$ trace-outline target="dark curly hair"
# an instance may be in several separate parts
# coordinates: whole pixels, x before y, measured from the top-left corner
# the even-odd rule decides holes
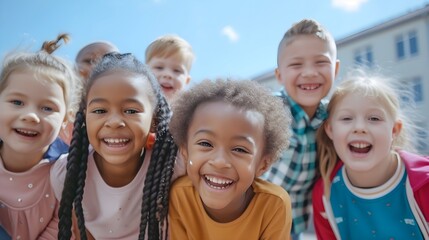
[[[85,120],[86,96],[94,82],[103,76],[117,70],[124,71],[134,74],[150,82],[151,89],[148,89],[149,97],[153,102],[155,107],[154,112],[154,120],[156,124],[156,141],[153,148],[149,166],[143,190],[140,230],[139,239],[144,239],[147,230],[148,239],[162,239],[162,233],[163,223],[167,216],[170,183],[177,151],[177,147],[174,143],[167,127],[171,117],[171,112],[169,106],[161,93],[157,80],[149,70],[147,66],[142,63],[130,54],[109,53],[105,55],[94,69],[83,94],[81,100],[74,124],[73,136],[69,151],[67,166],[67,171],[59,211],[59,218],[60,216],[58,239],[70,239],[71,235],[72,215],[73,206],[76,213],[81,240],[87,239],[83,211],[82,202],[85,184],[87,165],[89,144]]]
[[[219,79],[214,81],[209,80],[205,80],[182,93],[173,104],[172,107],[174,113],[170,123],[170,130],[177,144],[183,146],[187,141],[187,133],[196,108],[201,104],[206,102],[223,101],[239,108],[256,111],[260,113],[264,116],[264,128],[265,144],[264,155],[270,156],[270,165],[274,161],[278,159],[282,151],[288,147],[290,134],[289,129],[291,118],[290,114],[285,108],[281,99],[272,95],[268,90],[258,83],[248,80],[227,80]]]

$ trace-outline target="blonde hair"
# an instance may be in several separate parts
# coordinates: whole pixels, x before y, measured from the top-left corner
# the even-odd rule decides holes
[[[398,83],[395,79],[386,77],[375,73],[365,73],[363,69],[355,69],[348,73],[342,82],[338,85],[333,94],[327,108],[328,113],[331,114],[335,111],[336,106],[343,100],[345,96],[352,93],[361,95],[363,97],[369,97],[377,99],[384,107],[389,116],[395,121],[401,121],[403,127],[392,143],[392,149],[406,149],[415,152],[414,145],[415,140],[411,141],[410,135],[414,137],[417,130],[411,122],[412,121],[405,116],[409,116],[400,101],[400,96],[409,96],[413,93],[406,89],[400,88]],[[321,125],[316,134],[317,146],[317,150],[319,158],[319,168],[324,184],[324,188],[325,196],[329,197],[330,193],[331,175],[339,159],[334,147],[333,141],[326,135],[325,126],[329,123],[330,117]]]
[[[283,48],[293,41],[296,36],[305,35],[311,35],[316,37],[322,40],[327,43],[332,51],[332,55],[336,60],[336,46],[334,38],[331,35],[321,24],[314,20],[310,19],[302,19],[302,20],[292,25],[292,27],[287,30],[280,42],[278,47],[277,58],[277,62],[279,65],[279,61]]]
[[[45,76],[48,81],[58,84],[62,88],[67,111],[73,108],[75,99],[73,90],[77,89],[77,77],[72,67],[64,60],[51,54],[61,46],[60,41],[63,40],[66,44],[69,39],[69,34],[59,34],[55,40],[44,42],[40,51],[35,53],[21,52],[14,52],[7,55],[3,61],[2,68],[0,75],[0,92],[2,92],[6,87],[8,83],[8,79],[11,74],[16,71],[31,71],[38,75]]]
[[[147,64],[153,57],[169,57],[177,54],[185,63],[185,65],[189,72],[195,57],[191,45],[187,41],[180,37],[176,35],[164,35],[154,40],[147,48],[145,52],[145,60]]]

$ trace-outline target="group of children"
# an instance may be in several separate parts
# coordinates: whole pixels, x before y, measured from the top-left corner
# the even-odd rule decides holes
[[[275,76],[284,89],[274,95],[255,82],[244,80],[205,80],[185,90],[191,80],[190,72],[194,56],[190,44],[178,36],[169,35],[158,38],[146,48],[145,64],[129,53],[120,53],[117,47],[108,42],[95,42],[81,49],[75,59],[75,69],[51,53],[69,36],[61,35],[54,41],[44,43],[38,53],[14,53],[4,58],[0,78],[0,224],[0,239],[294,239],[298,239],[309,224],[309,216],[313,213],[316,232],[318,239],[354,239],[371,238],[428,239],[429,204],[426,199],[429,192],[429,159],[413,153],[409,124],[401,110],[399,94],[388,79],[354,71],[334,88],[334,82],[339,70],[335,40],[317,21],[305,19],[291,26],[280,41]],[[329,102],[324,99],[334,89]]]

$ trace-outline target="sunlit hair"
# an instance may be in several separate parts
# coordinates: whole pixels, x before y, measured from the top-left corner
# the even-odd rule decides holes
[[[176,35],[165,35],[156,39],[146,48],[145,55],[145,62],[147,63],[154,57],[168,57],[176,55],[184,62],[186,67],[188,71],[190,71],[195,57],[191,45],[187,41],[180,37]]]
[[[277,58],[277,63],[279,66],[279,61],[283,51],[284,47],[293,41],[296,36],[307,35],[311,35],[316,37],[322,40],[327,43],[330,47],[331,53],[334,59],[336,59],[337,52],[334,38],[331,35],[321,24],[314,20],[310,19],[304,19],[292,25],[292,27],[287,30],[280,42],[278,47]]]
[[[15,72],[21,72],[28,71],[34,73],[35,79],[40,80],[42,79],[52,83],[58,84],[61,88],[63,92],[64,100],[66,107],[66,111],[70,110],[74,105],[74,92],[73,90],[78,88],[77,84],[78,82],[74,71],[70,64],[60,57],[52,55],[53,52],[61,46],[60,42],[63,41],[67,43],[69,39],[69,34],[61,34],[54,40],[44,42],[41,50],[35,53],[25,52],[13,52],[7,55],[3,61],[2,68],[0,75],[0,92],[2,92],[6,87],[8,83],[8,79],[11,74]]]
[[[146,65],[137,60],[132,54],[126,54],[112,53],[104,56],[94,69],[90,78],[84,90],[74,124],[73,136],[69,150],[67,166],[67,171],[59,211],[59,230],[58,239],[70,239],[71,235],[72,215],[72,208],[76,213],[78,225],[80,233],[80,239],[87,239],[82,204],[83,193],[85,185],[87,165],[89,150],[88,151],[89,143],[85,120],[85,114],[87,95],[96,80],[98,82],[101,77],[118,71],[122,71],[140,77],[145,81],[149,82],[150,88],[146,88],[148,95],[154,106],[153,120],[156,124],[156,140],[152,150],[152,153],[143,189],[142,208],[137,210],[141,210],[141,218],[139,239],[144,239],[146,234],[149,240],[154,239],[162,239],[162,227],[167,215],[169,195],[170,183],[177,151],[177,147],[174,143],[168,129],[168,124],[171,116],[171,112],[167,103],[161,92],[156,79],[151,73]],[[136,221],[133,218],[129,221]]]
[[[418,130],[407,116],[415,109],[405,107],[401,102],[401,98],[407,99],[411,101],[412,91],[399,86],[399,82],[395,79],[386,77],[380,74],[372,73],[367,73],[362,68],[351,70],[343,80],[336,88],[328,105],[327,111],[331,115],[336,110],[336,106],[349,94],[358,94],[364,98],[373,98],[383,105],[385,110],[392,121],[400,121],[402,124],[402,129],[392,142],[392,149],[402,149],[410,151],[415,151],[416,141],[418,141],[415,134]],[[327,135],[325,129],[325,125],[329,123],[330,119],[329,117],[317,131],[316,135],[319,160],[319,167],[324,184],[325,196],[329,197],[330,193],[330,176],[339,158],[335,150],[333,142]],[[408,102],[407,106],[413,106],[412,102]]]
[[[195,109],[200,105],[206,102],[222,101],[240,109],[255,111],[261,113],[264,117],[264,141],[265,145],[264,154],[270,157],[270,164],[279,158],[281,151],[288,147],[291,134],[289,128],[291,121],[290,111],[286,111],[283,103],[281,99],[272,95],[267,89],[255,82],[246,80],[227,80],[219,79],[215,81],[205,80],[195,85],[188,90],[182,93],[173,104],[172,108],[174,113],[170,125],[170,130],[177,144],[183,146],[187,143],[187,132],[194,116]]]

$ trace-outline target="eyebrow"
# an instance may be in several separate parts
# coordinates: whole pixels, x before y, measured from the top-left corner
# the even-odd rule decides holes
[[[27,94],[16,91],[12,92],[11,92],[6,95],[8,98],[13,97],[17,97],[24,98],[28,99],[29,98]],[[58,99],[54,97],[51,97],[47,98],[42,98],[41,101],[44,102],[49,102],[49,103],[57,105],[57,106],[61,104],[58,100]],[[32,102],[34,102],[33,100]]]
[[[233,139],[236,140],[244,140],[250,143],[255,146],[256,146],[256,144],[254,140],[253,142],[253,138],[240,135],[238,136],[234,136]],[[195,134],[192,135],[195,136],[201,133],[202,134],[207,133],[205,134],[214,135],[212,136],[217,135],[213,133],[215,132],[205,129],[200,129],[202,130],[198,130]]]
[[[92,104],[101,103],[106,103],[109,101],[104,98],[95,98],[91,100],[88,104],[88,106]],[[139,101],[133,98],[128,98],[120,102],[131,103],[135,103],[143,107],[144,108],[143,104]]]

